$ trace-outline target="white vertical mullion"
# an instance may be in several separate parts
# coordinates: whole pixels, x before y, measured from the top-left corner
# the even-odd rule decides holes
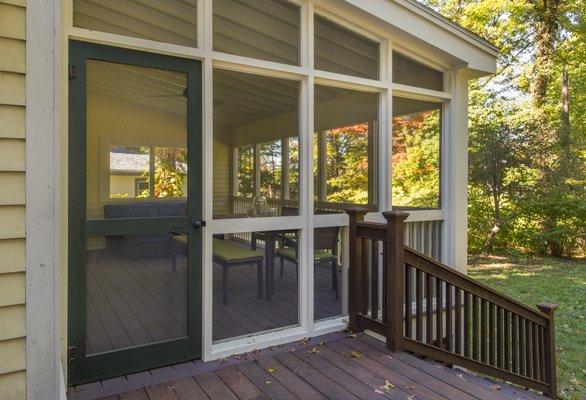
[[[300,148],[301,152],[300,163],[300,175],[301,179],[300,188],[300,211],[304,221],[304,227],[301,232],[300,239],[301,244],[299,257],[301,264],[299,281],[300,285],[300,325],[309,332],[313,332],[314,324],[314,314],[313,310],[314,298],[313,231],[313,160],[312,137],[314,130],[314,86],[313,63],[313,1],[309,1],[302,8],[302,45],[303,52],[301,57],[302,67],[307,67],[310,72],[309,76],[301,81],[300,112]]]
[[[212,0],[198,0],[198,7],[198,43],[205,52],[202,71],[203,105],[203,183],[204,219],[210,223],[209,228],[204,229],[203,240],[202,291],[203,295],[202,346],[202,356],[204,360],[208,359],[212,351],[213,335],[212,327],[213,315],[213,265],[212,261],[213,201],[213,169],[206,166],[213,166],[213,68],[211,55],[212,41]]]
[[[290,188],[289,187],[289,163],[290,159],[289,150],[290,152],[289,144],[289,140],[286,136],[281,139],[281,182],[281,200],[288,200],[290,196],[289,193]]]
[[[379,117],[380,122],[379,143],[379,166],[380,170],[379,177],[379,208],[381,211],[390,210],[392,206],[392,106],[392,42],[386,41],[381,44],[381,71],[382,69],[381,79],[386,81],[388,89],[382,92],[380,96]]]

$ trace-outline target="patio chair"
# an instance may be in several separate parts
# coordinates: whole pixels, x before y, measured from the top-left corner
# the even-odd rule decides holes
[[[223,274],[223,285],[222,290],[223,304],[229,304],[229,270],[233,267],[256,264],[257,268],[257,294],[259,299],[263,299],[263,262],[264,258],[262,252],[254,250],[220,239],[213,237],[213,262],[222,266]],[[187,252],[187,235],[177,235],[172,237],[172,263],[173,271],[176,271],[176,258],[179,252]]]
[[[338,266],[337,262],[338,248],[338,240],[340,229],[339,227],[328,227],[326,228],[316,228],[314,236],[314,265],[318,266],[326,263],[331,265],[332,281],[332,288],[335,292],[336,300],[339,300],[338,273]],[[276,256],[280,258],[280,277],[283,277],[284,260],[287,260],[295,264],[297,276],[298,276],[298,241],[284,236],[282,240],[283,246],[276,250]]]

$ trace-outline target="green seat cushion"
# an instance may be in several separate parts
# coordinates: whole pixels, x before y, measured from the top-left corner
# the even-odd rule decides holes
[[[277,249],[277,254],[287,258],[295,260],[296,258],[296,249],[293,247],[286,247]],[[333,255],[325,250],[316,250],[314,253],[314,260],[319,261],[327,259],[334,259]]]
[[[213,241],[213,256],[217,258],[227,262],[252,259],[259,258],[263,258],[263,252],[256,250],[252,250],[248,248],[226,241],[214,238]]]

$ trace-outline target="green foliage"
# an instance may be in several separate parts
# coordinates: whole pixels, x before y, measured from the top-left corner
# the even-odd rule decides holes
[[[392,196],[393,205],[399,206],[429,208],[439,208],[440,194],[440,109],[435,110],[393,117]]]
[[[561,0],[555,1],[533,0],[428,0],[424,2],[449,18],[496,44],[501,51],[496,75],[470,83],[470,114],[469,245],[472,252],[514,249],[558,256],[573,256],[584,253],[586,233],[586,77],[586,25],[584,17],[585,0]]]

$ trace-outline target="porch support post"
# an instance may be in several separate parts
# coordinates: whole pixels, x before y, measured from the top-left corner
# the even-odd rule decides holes
[[[389,211],[382,214],[387,221],[387,235],[386,239],[387,269],[386,277],[387,293],[386,300],[387,318],[386,331],[387,347],[393,352],[402,351],[403,313],[404,283],[404,239],[405,221],[409,214],[401,211]]]
[[[467,267],[467,207],[468,195],[467,191],[468,171],[468,74],[462,70],[455,70],[446,75],[445,84],[452,94],[452,100],[443,106],[442,124],[441,169],[441,206],[444,212],[444,219],[442,237],[442,261],[446,264],[462,273],[466,273]]]
[[[543,342],[545,357],[545,378],[550,387],[550,393],[543,393],[553,399],[557,399],[557,389],[556,354],[554,320],[554,312],[557,307],[556,305],[547,303],[542,303],[537,305],[538,309],[549,317],[548,325],[546,328],[544,344]]]
[[[348,293],[348,303],[349,329],[354,332],[359,329],[358,325],[357,316],[358,311],[362,306],[359,302],[362,302],[361,287],[364,278],[364,267],[362,264],[362,240],[357,237],[357,222],[364,220],[367,210],[363,208],[354,207],[346,209],[346,212],[349,216],[349,236],[350,240],[349,247],[349,267],[348,274],[349,280],[348,284],[349,288]]]

